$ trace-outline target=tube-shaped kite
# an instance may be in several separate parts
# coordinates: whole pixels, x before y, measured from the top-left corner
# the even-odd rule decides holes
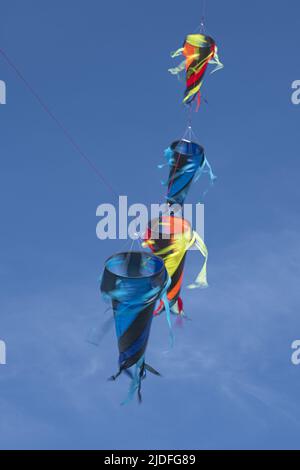
[[[183,272],[187,250],[194,245],[199,249],[204,258],[204,264],[194,283],[188,288],[207,287],[207,277],[206,270],[208,254],[206,246],[201,238],[192,228],[188,221],[180,217],[167,215],[153,220],[149,224],[148,229],[144,237],[143,246],[148,246],[155,255],[160,256],[164,261],[168,273],[171,279],[171,283],[168,289],[167,296],[171,310],[176,314],[183,314],[183,303],[180,294],[183,278]],[[163,310],[164,306],[161,301],[154,314],[160,314]]]
[[[213,173],[210,165],[205,156],[204,149],[202,146],[197,143],[182,138],[181,140],[173,142],[164,152],[165,157],[169,166],[169,175],[167,183],[167,202],[170,204],[176,204],[183,205],[192,181],[196,181],[200,177],[202,173],[209,172],[211,181],[212,181],[216,178]]]
[[[119,372],[110,379],[115,380],[123,371],[132,378],[129,394],[130,399],[137,391],[139,399],[141,399],[141,382],[147,371],[160,375],[154,369],[145,363],[145,353],[149,337],[154,310],[157,300],[161,300],[165,306],[167,314],[169,309],[166,294],[169,284],[169,277],[162,259],[150,253],[144,252],[127,252],[113,255],[106,261],[101,283],[101,291],[105,297],[111,300],[113,309],[116,333],[118,341],[119,355]],[[134,373],[129,369],[135,365]]]
[[[186,71],[186,90],[185,90],[183,102],[187,104],[191,103],[197,95],[198,99],[198,108],[200,104],[200,90],[208,64],[213,64],[216,66],[211,73],[212,73],[224,66],[219,59],[215,42],[211,37],[203,34],[191,34],[186,37],[183,47],[171,54],[172,59],[182,54],[185,56],[185,60],[177,67],[169,69],[169,72],[174,75],[177,75],[184,70]]]

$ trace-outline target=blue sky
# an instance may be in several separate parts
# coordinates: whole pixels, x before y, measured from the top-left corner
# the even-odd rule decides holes
[[[84,448],[109,449],[147,448],[192,449],[299,448],[300,415],[299,396],[300,367],[291,365],[291,342],[300,337],[299,278],[300,273],[299,226],[299,130],[300,106],[291,105],[291,82],[300,78],[298,44],[300,39],[299,2],[208,0],[206,29],[216,39],[225,69],[207,78],[203,90],[207,102],[194,117],[193,127],[219,179],[206,198],[206,240],[209,250],[209,290],[183,292],[186,313],[194,320],[176,333],[176,346],[169,352],[167,327],[163,317],[154,322],[146,359],[163,373],[164,378],[149,377],[144,384],[144,404],[119,407],[128,386],[125,377],[112,384],[105,379],[116,370],[117,348],[114,332],[109,333],[97,349],[85,341],[87,331],[103,314],[105,307],[99,295],[97,281],[107,255],[125,248],[122,241],[101,241],[96,238],[96,207],[102,202],[113,202],[113,196],[87,167],[1,56],[0,77],[7,84],[7,104],[0,107],[1,156],[0,295],[0,336],[7,344],[7,366],[0,366],[0,447],[4,449]],[[168,53],[181,45],[185,34],[197,29],[202,13],[201,2],[172,0],[144,2],[57,1],[48,2],[11,0],[0,2],[1,27],[0,45],[119,193],[128,195],[130,202],[158,202],[165,196],[157,168],[165,146],[183,134],[187,117],[181,105],[182,85],[166,72],[173,64]],[[186,268],[186,285],[197,271],[200,261],[196,252],[190,252]],[[192,187],[188,202],[198,201],[199,185]]]

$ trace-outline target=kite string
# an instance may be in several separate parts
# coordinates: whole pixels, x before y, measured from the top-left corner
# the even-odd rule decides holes
[[[203,33],[205,32],[205,23],[206,7],[206,0],[203,0],[202,5],[202,16],[200,24],[200,32]]]
[[[202,0],[202,13],[200,21],[200,25],[194,30],[194,34],[195,33],[199,31],[202,35],[203,34],[205,33],[205,29],[206,13],[206,7],[207,5],[206,0]]]
[[[81,148],[79,145],[70,133],[57,117],[55,116],[48,106],[42,99],[32,86],[27,80],[14,63],[9,57],[4,50],[0,48],[0,53],[6,62],[14,71],[19,78],[25,85],[34,98],[35,98],[42,108],[61,130],[73,148],[82,158],[88,165],[91,169],[114,196],[114,197],[118,198],[118,193],[114,189],[110,183],[103,175],[92,161]]]

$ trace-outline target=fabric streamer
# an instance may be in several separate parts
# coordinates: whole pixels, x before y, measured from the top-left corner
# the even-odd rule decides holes
[[[169,176],[166,184],[168,188],[167,195],[167,202],[170,204],[176,204],[183,205],[191,184],[193,181],[197,181],[203,173],[209,173],[211,182],[213,182],[216,178],[207,159],[206,159],[203,147],[199,144],[186,139],[182,139],[174,142],[163,152],[169,166]]]
[[[143,247],[149,247],[154,254],[162,258],[168,273],[171,279],[171,282],[167,292],[167,297],[172,313],[183,315],[183,303],[180,294],[183,278],[184,267],[187,250],[194,245],[199,249],[204,258],[204,263],[194,283],[187,287],[191,288],[202,287],[207,287],[207,265],[208,253],[206,245],[198,234],[192,230],[190,223],[186,220],[180,217],[172,216],[167,215],[157,219],[153,219],[149,224],[148,229],[144,237]],[[163,302],[160,302],[158,308],[154,311],[154,315],[160,314],[164,308]]]
[[[141,402],[141,382],[145,377],[147,371],[159,375],[157,371],[145,363],[145,353],[149,337],[155,305],[158,300],[162,301],[168,317],[170,315],[166,292],[170,284],[170,280],[162,259],[149,252],[132,252],[115,254],[106,261],[100,289],[105,298],[112,302],[116,333],[118,339],[119,357],[119,371],[110,379],[114,380],[123,372],[130,376],[131,382],[127,400],[131,400],[136,391]],[[134,372],[130,369],[135,366]]]
[[[177,67],[168,70],[172,75],[177,75],[185,70],[186,76],[186,88],[183,101],[184,103],[189,104],[197,97],[198,100],[197,109],[199,108],[201,99],[200,94],[200,90],[208,64],[212,64],[216,66],[211,73],[212,73],[224,67],[220,61],[218,56],[216,43],[211,37],[203,34],[189,34],[186,38],[183,46],[171,54],[172,59],[184,54],[185,58]]]

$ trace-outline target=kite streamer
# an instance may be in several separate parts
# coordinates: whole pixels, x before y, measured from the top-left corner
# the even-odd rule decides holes
[[[141,401],[141,382],[147,371],[160,375],[153,368],[145,363],[145,353],[149,337],[154,310],[157,299],[162,301],[168,317],[169,309],[166,293],[170,283],[169,278],[162,259],[152,254],[145,252],[128,252],[113,255],[106,261],[101,283],[101,291],[105,297],[111,300],[113,309],[116,333],[118,339],[119,357],[119,372],[111,378],[115,380],[123,371],[132,378],[128,398],[131,399],[136,391]],[[134,373],[129,369],[135,365]]]
[[[180,294],[182,284],[184,267],[187,250],[194,245],[199,249],[204,258],[204,264],[194,283],[188,288],[207,287],[207,266],[208,252],[206,246],[201,238],[196,232],[192,230],[190,223],[186,220],[180,217],[172,216],[162,216],[161,218],[152,220],[145,235],[143,245],[145,247],[149,247],[155,255],[160,256],[164,261],[168,273],[171,279],[171,283],[168,289],[167,296],[172,313],[183,314],[183,303]],[[162,313],[164,307],[163,302],[160,303],[154,314]]]
[[[174,142],[165,150],[164,154],[169,166],[169,175],[167,183],[168,190],[167,193],[167,202],[170,204],[176,204],[183,205],[192,181],[196,181],[203,173],[209,173],[211,182],[216,178],[206,157],[202,146],[190,140],[183,139]]]
[[[189,105],[197,96],[198,98],[197,110],[200,105],[200,91],[205,73],[209,64],[214,64],[215,66],[211,73],[212,73],[222,68],[223,66],[219,59],[215,42],[211,37],[203,34],[191,34],[186,37],[183,47],[171,54],[172,59],[183,54],[185,56],[185,60],[176,67],[168,70],[172,75],[177,75],[185,70],[186,74],[186,90],[185,90],[183,102]]]

